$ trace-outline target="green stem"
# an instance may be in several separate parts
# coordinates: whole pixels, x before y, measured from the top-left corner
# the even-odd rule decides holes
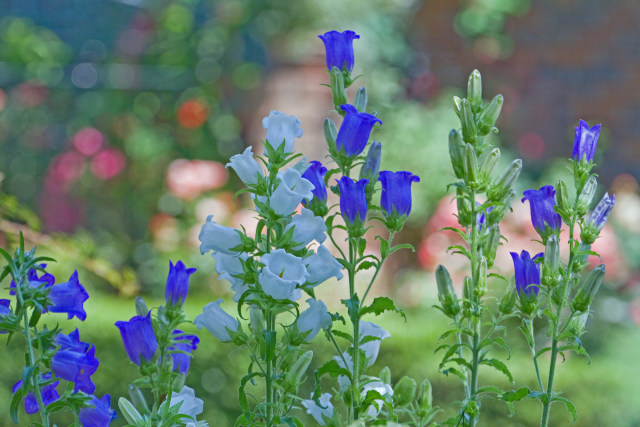
[[[530,336],[531,350],[532,359],[534,364],[535,369],[538,383],[540,388],[541,393],[546,393],[546,392],[541,379],[539,368],[537,361],[536,352],[535,338],[534,331],[534,319],[530,317],[528,323],[528,328]]]
[[[266,361],[266,375],[265,379],[266,383],[266,421],[265,426],[268,427],[272,425],[272,415],[273,395],[272,378],[273,374],[272,370],[273,366],[273,359]],[[270,310],[267,310],[265,318],[266,318],[266,322],[267,332],[268,336],[273,330],[272,326],[273,324],[273,315]]]
[[[475,313],[471,313],[469,321],[473,330],[473,337],[471,340],[472,351],[471,372],[471,377],[469,385],[469,400],[475,402],[478,407],[477,397],[479,366],[480,361],[479,357],[480,349],[478,348],[481,341],[481,310],[474,310],[476,305],[481,305],[481,300],[475,301],[474,292],[470,296],[473,300],[471,306],[473,311],[478,311],[477,318]],[[470,190],[470,200],[472,208],[472,221],[471,226],[472,230],[470,247],[471,253],[471,264],[473,288],[475,288],[479,282],[478,271],[478,232],[476,220],[477,212],[475,197],[475,191]],[[477,424],[478,417],[474,415],[469,415],[469,426],[473,427]]]
[[[351,405],[351,413],[353,417],[352,422],[359,419],[359,362],[360,364],[359,343],[360,338],[359,329],[359,306],[357,311],[352,319],[353,327],[353,347],[354,345],[353,358],[352,394]],[[350,299],[353,300],[356,295],[355,290],[355,264],[357,248],[358,248],[359,238],[353,239],[349,238],[349,262],[350,268],[348,272],[349,278],[349,283]]]
[[[377,276],[386,258],[381,258],[380,261],[377,266],[373,276],[370,281],[363,296],[361,301],[361,305],[364,305],[364,302]],[[391,231],[387,241],[389,246],[390,247],[391,247],[392,241],[395,234],[395,232]]]

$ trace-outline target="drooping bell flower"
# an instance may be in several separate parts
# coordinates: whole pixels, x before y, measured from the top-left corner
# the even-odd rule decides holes
[[[531,219],[533,225],[536,230],[541,236],[546,244],[546,237],[551,234],[559,232],[562,224],[562,220],[559,214],[555,212],[554,208],[556,204],[555,195],[556,192],[553,186],[548,185],[542,187],[538,190],[528,190],[523,193],[524,197],[521,202],[528,200],[530,205]]]
[[[86,313],[83,307],[83,303],[90,297],[82,285],[79,283],[77,270],[71,276],[68,282],[61,283],[51,287],[49,293],[49,297],[54,305],[49,306],[48,310],[55,313],[67,313],[68,319],[72,319],[74,316],[83,322],[86,318]]]
[[[320,407],[313,399],[302,400],[301,402],[302,406],[306,408],[306,412],[313,417],[318,424],[322,426],[326,425],[324,417],[331,419],[333,415],[334,408],[331,402],[331,393],[323,393],[318,400],[320,404]],[[310,396],[313,397],[313,391]]]
[[[362,228],[362,225],[366,219],[367,213],[367,203],[365,191],[368,180],[362,179],[357,182],[348,177],[344,176],[339,180],[337,180],[340,192],[340,208],[341,214],[347,224],[348,228],[352,227]],[[354,229],[351,231],[358,231]]]
[[[516,289],[521,302],[521,308],[525,314],[530,314],[535,310],[536,300],[541,282],[540,268],[540,264],[535,262],[535,259],[543,256],[543,252],[538,254],[532,258],[528,252],[524,250],[520,254],[513,252],[510,253],[514,264]]]
[[[229,163],[225,164],[227,168],[231,167],[238,175],[243,182],[247,185],[254,185],[258,183],[259,177],[264,175],[259,163],[255,159],[252,151],[252,147],[247,147],[242,154],[237,154],[231,157]]]
[[[41,394],[44,406],[47,406],[51,403],[59,399],[60,397],[57,391],[57,387],[59,384],[59,380],[52,383],[41,387]],[[33,392],[29,392],[24,399],[25,412],[28,414],[33,414],[39,412],[39,405],[36,397]],[[41,374],[41,381],[46,381],[51,380],[52,376],[51,373]],[[12,392],[16,393],[23,383],[20,379],[12,388]]]
[[[298,243],[295,249],[299,249],[305,247],[314,240],[321,244],[326,238],[326,225],[322,217],[314,215],[314,214],[311,210],[303,208],[299,214],[293,216],[290,223],[285,228],[284,232],[286,233],[293,228],[292,241]]]
[[[341,271],[344,267],[339,263],[331,253],[324,245],[320,245],[315,253],[305,258],[304,262],[308,273],[307,282],[314,286],[318,285],[331,277],[336,277],[337,280],[342,279],[343,275]]]
[[[200,329],[204,327],[221,341],[225,342],[233,340],[232,339],[228,331],[238,332],[239,324],[238,320],[226,313],[220,306],[224,300],[219,299],[215,302],[211,302],[203,307],[203,313],[197,316],[194,321],[194,324]]]
[[[299,332],[302,333],[308,332],[308,335],[305,336],[304,341],[309,342],[318,334],[321,329],[326,329],[332,326],[332,322],[331,317],[328,312],[325,303],[322,301],[309,298],[307,301],[309,308],[300,313],[296,323]]]
[[[196,421],[196,417],[202,413],[204,401],[196,397],[193,389],[184,385],[180,392],[172,394],[171,400],[169,403],[171,407],[175,406],[180,403],[181,404],[177,413],[188,416],[193,418],[187,422],[187,425],[200,425],[200,423]]]
[[[326,64],[329,71],[335,66],[340,70],[352,71],[354,66],[354,59],[353,40],[361,38],[353,31],[348,30],[343,32],[339,32],[334,30],[318,36],[324,42],[326,53]]]
[[[381,203],[388,225],[392,230],[397,231],[402,227],[402,224],[411,211],[412,200],[411,195],[411,184],[414,182],[419,182],[420,178],[410,172],[404,171],[393,172],[389,171],[381,171],[379,175],[379,180],[382,184]]]
[[[117,414],[115,410],[111,409],[110,398],[110,394],[106,394],[100,399],[93,395],[91,397],[90,406],[85,407],[78,412],[78,417],[83,427],[108,427],[113,420],[117,418]]]
[[[158,343],[153,328],[151,317],[151,311],[145,316],[134,316],[128,321],[118,321],[114,324],[119,328],[125,349],[128,356],[133,363],[139,366],[144,361],[148,362],[151,361],[158,347]]]
[[[302,178],[306,179],[313,184],[314,188],[312,190],[313,198],[311,203],[316,199],[326,205],[327,196],[327,192],[324,180],[324,176],[327,172],[327,168],[317,161],[311,161],[306,171],[302,174]],[[309,202],[303,200],[303,205],[307,205]]]
[[[382,340],[391,337],[390,333],[372,322],[361,321],[359,322],[360,334],[360,340],[362,341],[367,337],[375,337],[376,339],[362,343],[361,341],[360,347],[365,353],[369,367],[375,362],[378,356],[381,343]]]
[[[213,215],[209,215],[207,218],[205,223],[202,227],[198,237],[201,243],[200,248],[201,253],[203,254],[211,250],[215,252],[220,252],[231,255],[235,255],[239,254],[231,249],[243,244],[242,243],[241,233],[236,229],[218,224],[212,220]]]
[[[196,335],[186,335],[180,330],[173,330],[174,340],[180,341],[169,347],[168,350],[177,352],[171,353],[173,361],[173,371],[177,371],[182,374],[187,374],[190,366],[190,359],[191,361],[190,353],[196,349],[200,340]]]
[[[276,151],[284,142],[284,150],[285,154],[289,154],[293,152],[295,139],[302,137],[303,133],[300,120],[295,116],[288,116],[284,113],[277,111],[271,111],[269,115],[262,120],[263,128],[267,129],[266,143]]]
[[[78,351],[71,349],[61,349],[51,358],[51,370],[59,377],[74,383],[74,393],[81,391],[91,394],[95,391],[95,385],[91,380],[90,376],[98,369],[99,362],[95,357],[95,346],[90,346],[87,352]]]
[[[339,107],[346,113],[336,137],[336,146],[339,153],[343,153],[349,157],[358,155],[362,153],[366,146],[373,128],[376,123],[383,123],[375,116],[367,113],[359,112],[353,105],[345,104]]]
[[[300,291],[296,289],[298,285],[301,285],[305,283],[309,274],[306,269],[304,262],[301,258],[288,253],[283,249],[276,249],[262,256],[260,262],[264,265],[259,274],[259,283],[265,293],[275,299],[296,301],[300,296]]]
[[[187,295],[189,287],[189,281],[190,275],[196,271],[196,268],[187,268],[180,259],[174,266],[170,260],[170,268],[165,289],[166,303],[172,305],[183,304]]]
[[[575,127],[575,135],[572,156],[573,160],[580,161],[584,158],[587,162],[591,162],[594,157],[601,128],[601,124],[598,124],[590,128],[586,121],[580,120],[579,125]]]
[[[302,177],[299,171],[293,168],[288,168],[283,172],[278,172],[279,183],[277,187],[273,192],[270,199],[270,206],[276,214],[283,216],[290,215],[298,206],[304,200],[312,200],[313,194],[314,184]],[[259,200],[264,201],[260,196]]]
[[[597,239],[609,216],[615,204],[615,195],[610,196],[606,193],[597,205],[589,217],[581,233],[581,240],[586,244],[592,244]]]

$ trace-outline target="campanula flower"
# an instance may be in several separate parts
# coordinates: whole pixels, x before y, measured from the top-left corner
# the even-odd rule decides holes
[[[307,282],[315,286],[323,282],[331,277],[336,277],[337,280],[342,279],[343,275],[341,271],[343,267],[333,256],[329,250],[325,246],[320,245],[315,253],[304,259],[305,265],[308,273]]]
[[[338,152],[343,152],[348,156],[356,156],[363,152],[366,146],[373,128],[376,123],[383,123],[376,116],[366,113],[360,112],[352,105],[348,104],[344,104],[339,107],[346,113],[340,127],[336,139],[336,145]]]
[[[306,170],[302,175],[302,178],[306,179],[311,182],[314,187],[312,190],[313,198],[319,200],[324,203],[326,203],[327,197],[327,192],[324,180],[324,176],[327,172],[327,168],[323,166],[320,162],[316,161],[311,161],[308,168]],[[303,204],[307,204],[309,202],[303,201]]]
[[[189,276],[195,272],[197,268],[187,268],[180,259],[174,266],[170,260],[170,270],[167,279],[165,291],[166,303],[172,305],[183,304],[187,295],[189,287]]]
[[[363,387],[362,393],[362,397],[365,398],[368,392],[371,390],[377,391],[381,396],[393,396],[394,390],[389,384],[385,384],[383,381],[379,380],[377,381],[373,381],[366,383]],[[375,418],[381,411],[384,404],[384,401],[380,399],[376,399],[367,409],[367,415],[372,418]]]
[[[300,291],[296,292],[296,287],[305,283],[309,275],[301,258],[288,253],[283,249],[276,249],[262,256],[260,262],[265,265],[261,270],[259,274],[259,282],[264,292],[273,298],[283,300],[295,300],[299,298]]]
[[[190,359],[191,361],[190,353],[196,349],[200,340],[196,335],[186,335],[180,330],[173,330],[174,340],[178,341],[172,346],[168,347],[168,350],[176,352],[171,353],[173,361],[173,371],[177,371],[182,374],[187,374],[190,366]]]
[[[404,171],[393,172],[389,171],[381,171],[379,174],[379,180],[382,184],[381,205],[387,217],[391,217],[395,216],[399,217],[408,216],[411,210],[411,184],[414,182],[419,182],[420,178],[410,172]]]
[[[61,347],[61,350],[71,350],[84,353],[88,351],[91,346],[91,344],[80,341],[78,328],[75,329],[75,330],[67,335],[60,333],[55,337],[54,342],[56,345]]]
[[[360,321],[360,341],[367,337],[374,337],[379,338],[360,345],[360,349],[364,350],[368,362],[368,366],[371,366],[376,360],[378,356],[381,341],[391,336],[389,332],[383,329],[379,326],[371,322]]]
[[[233,228],[217,224],[215,221],[212,221],[213,215],[209,215],[206,220],[205,224],[203,225],[198,238],[201,242],[200,249],[201,253],[203,254],[211,250],[231,255],[237,255],[237,253],[231,249],[242,244],[242,240],[240,232]]]
[[[572,156],[573,160],[580,161],[585,157],[587,162],[591,162],[594,157],[601,128],[601,124],[598,124],[590,128],[586,121],[580,120],[579,125],[575,127],[575,135]]]
[[[530,205],[531,219],[533,225],[536,230],[543,238],[550,232],[554,233],[560,230],[562,222],[560,215],[555,212],[554,207],[556,205],[555,194],[555,190],[553,186],[548,185],[542,187],[538,190],[528,190],[523,193],[524,197],[521,202],[528,200]]]
[[[309,298],[307,301],[309,307],[298,316],[297,323],[298,331],[301,333],[310,332],[304,339],[306,342],[310,342],[318,334],[321,329],[326,329],[331,327],[332,323],[331,317],[328,312],[325,303],[322,301]]]
[[[72,319],[74,316],[83,322],[86,318],[86,313],[82,305],[89,297],[83,286],[79,283],[77,270],[71,276],[68,282],[61,283],[51,287],[49,293],[49,297],[54,305],[49,306],[48,310],[55,313],[67,313],[68,319]]]
[[[305,247],[314,240],[321,244],[326,238],[326,226],[322,217],[314,215],[314,214],[311,210],[303,208],[299,214],[293,216],[290,223],[285,228],[285,233],[293,228],[292,242],[293,241],[299,244],[295,248],[298,249]]]
[[[318,424],[323,426],[326,425],[323,416],[325,416],[332,419],[334,407],[330,401],[331,397],[331,393],[323,393],[318,400],[320,404],[320,406],[311,399],[301,401],[302,406],[306,408],[306,412],[312,416]],[[310,396],[313,397],[313,391]]]
[[[239,321],[226,313],[220,306],[224,300],[219,299],[215,302],[211,302],[203,307],[203,313],[197,316],[194,321],[194,324],[200,329],[204,327],[221,341],[226,342],[232,340],[228,330],[235,332],[237,332],[239,327]]]
[[[231,288],[235,293],[233,299],[237,303],[241,297],[250,287],[241,279],[233,276],[245,273],[244,272],[241,260],[245,260],[249,257],[245,252],[237,255],[230,255],[219,252],[214,252],[212,256],[216,261],[215,268],[219,279],[225,279],[231,283]]]
[[[59,399],[60,397],[57,391],[57,387],[59,384],[59,380],[45,386],[41,387],[41,394],[44,406],[47,406],[51,403]],[[29,392],[24,399],[25,412],[28,414],[33,414],[39,412],[39,405],[36,397],[33,392]],[[12,392],[16,393],[23,383],[20,379],[12,388]],[[52,376],[51,373],[41,374],[41,380],[46,381],[51,380]]]
[[[353,224],[358,221],[362,223],[366,220],[367,212],[367,204],[365,190],[368,180],[362,179],[356,182],[351,178],[344,176],[339,180],[337,180],[340,192],[340,210],[343,217],[348,225]]]
[[[102,399],[98,399],[96,396],[92,395],[89,403],[92,406],[85,407],[78,412],[78,417],[83,427],[108,427],[112,420],[117,419],[117,414],[115,410],[111,409],[110,398],[110,394],[105,394]]]
[[[27,276],[27,282],[31,288],[37,288],[44,284],[44,288],[47,289],[53,286],[55,282],[55,278],[53,275],[43,271],[41,276],[38,276],[38,269],[33,268],[28,271]],[[13,289],[15,289],[15,282],[12,280],[10,284],[10,295],[17,295]],[[46,264],[43,263],[38,266],[43,269],[46,268]]]
[[[196,397],[193,389],[183,385],[183,388],[177,393],[173,393],[170,403],[170,407],[173,407],[181,403],[178,413],[184,415],[192,417],[195,421],[197,416],[203,412],[203,400]],[[190,424],[195,425],[195,423],[191,420],[183,420]]]
[[[284,152],[288,154],[293,152],[295,138],[300,138],[303,134],[300,120],[296,117],[292,115],[288,116],[284,113],[277,111],[271,111],[269,115],[262,120],[263,128],[267,129],[266,142],[276,151],[284,142]]]
[[[144,361],[148,362],[151,361],[158,347],[158,343],[154,332],[151,317],[151,311],[145,316],[134,316],[128,322],[122,321],[118,321],[114,324],[119,328],[127,355],[134,364],[139,365]]]
[[[326,64],[329,71],[335,66],[340,70],[344,69],[349,72],[353,71],[354,63],[354,59],[353,40],[361,38],[353,31],[348,30],[343,32],[339,32],[334,30],[318,36],[324,42],[326,53]]]
[[[4,321],[4,318],[12,313],[11,309],[10,308],[10,303],[11,301],[7,299],[0,299],[0,321]],[[0,330],[0,334],[4,334],[8,332],[6,331]]]
[[[615,196],[613,195],[609,196],[606,192],[589,217],[581,233],[581,240],[586,244],[591,244],[596,240],[605,224],[615,204]]]
[[[90,377],[98,368],[99,362],[95,357],[95,346],[90,346],[87,352],[78,351],[71,349],[61,349],[55,353],[51,360],[51,369],[57,376],[71,382],[74,382],[74,394],[80,390],[89,394],[95,392],[95,384],[91,381]]]
[[[283,172],[278,173],[279,184],[271,196],[270,202],[270,206],[276,214],[283,216],[290,215],[305,198],[308,201],[312,199],[313,195],[314,184],[301,176],[300,172],[292,168],[288,168]],[[262,201],[264,199],[258,198]]]
[[[540,269],[540,264],[536,263],[534,260],[544,255],[542,252],[531,258],[529,252],[523,250],[520,255],[515,252],[510,253],[514,264],[516,288],[519,295],[525,294],[524,295],[529,296],[533,293],[537,296],[539,291],[539,287],[541,282]]]
[[[259,164],[255,159],[252,151],[252,147],[247,147],[242,154],[237,154],[231,157],[229,163],[225,164],[227,168],[231,167],[238,175],[243,182],[247,185],[254,185],[258,183],[260,176],[263,176],[263,171]]]

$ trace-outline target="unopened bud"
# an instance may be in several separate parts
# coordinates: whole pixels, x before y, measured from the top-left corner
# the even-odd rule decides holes
[[[325,118],[323,123],[324,133],[325,138],[328,145],[329,151],[331,155],[336,155],[337,153],[336,139],[338,131],[335,125],[331,119]]]
[[[500,152],[499,148],[495,148],[489,152],[484,161],[480,171],[480,174],[483,180],[489,180],[494,169],[496,165],[500,158]]]
[[[487,236],[483,246],[483,252],[488,266],[492,266],[496,257],[497,249],[500,244],[500,237],[501,239],[499,224],[494,224],[489,227],[487,231]]]
[[[118,400],[118,404],[120,411],[128,423],[135,425],[140,421],[144,420],[142,416],[133,405],[133,404],[123,397]]]
[[[395,404],[400,407],[408,405],[413,402],[417,388],[417,384],[415,380],[407,376],[403,376],[394,387],[394,391],[393,398]]]
[[[508,315],[512,313],[515,307],[517,299],[517,291],[516,287],[514,283],[510,283],[506,290],[505,294],[501,300],[499,306],[499,312],[505,315]]]
[[[472,145],[467,143],[465,146],[465,154],[464,171],[465,175],[464,178],[467,183],[473,188],[479,181],[479,177],[478,162],[477,156],[475,150]]]
[[[146,316],[149,312],[149,310],[143,298],[139,296],[137,296],[135,300],[135,307],[136,313],[137,315],[142,317]]]
[[[500,114],[504,99],[502,95],[500,94],[494,97],[488,106],[485,107],[480,113],[478,117],[478,130],[481,135],[486,135],[491,131],[495,124]]]
[[[462,179],[464,176],[464,143],[460,134],[457,130],[453,129],[449,134],[449,152],[452,165],[456,178]]]
[[[586,275],[579,288],[574,298],[572,305],[573,309],[580,312],[587,312],[601,284],[605,274],[605,265],[601,264]]]
[[[361,167],[359,179],[365,179],[369,180],[369,185],[375,185],[378,179],[379,172],[381,160],[381,143],[374,141],[371,145],[367,153],[365,164]]]
[[[468,82],[467,97],[474,111],[478,111],[482,105],[482,83],[481,76],[480,72],[476,69],[470,75]]]
[[[472,224],[475,219],[473,218],[472,211],[471,203],[467,197],[466,193],[460,188],[457,188],[456,192],[457,196],[456,196],[458,215],[458,221],[462,227],[468,227]]]
[[[299,356],[292,366],[290,368],[286,375],[286,381],[288,385],[296,389],[301,385],[303,376],[304,376],[310,364],[313,357],[313,352],[310,350]]]
[[[486,282],[487,274],[487,260],[483,255],[480,260],[478,271],[478,280],[474,289],[474,295],[479,298],[485,294],[487,290]]]
[[[450,275],[446,267],[439,265],[436,270],[436,280],[438,288],[438,295],[444,314],[451,318],[455,317],[460,311],[458,300],[453,287]]]
[[[542,284],[552,287],[558,284],[560,278],[559,273],[559,267],[560,263],[559,256],[559,243],[557,235],[553,234],[547,239],[545,248],[544,259],[544,264],[542,270],[542,279],[541,277]]]
[[[522,170],[522,159],[516,159],[511,163],[496,182],[492,185],[487,194],[490,200],[494,201],[498,201],[502,199],[504,195],[508,193]]]
[[[431,409],[433,397],[432,396],[432,388],[431,384],[429,380],[425,379],[420,384],[418,388],[418,404],[421,410],[427,410]]]
[[[250,322],[249,324],[250,328],[254,333],[255,335],[259,335],[264,329],[264,316],[262,310],[258,306],[251,305],[249,311],[249,318]]]
[[[129,394],[132,402],[135,407],[140,409],[144,413],[148,413],[149,411],[146,400],[140,389],[136,386],[130,383],[129,388]]]
[[[460,118],[462,117],[462,99],[456,96],[453,97],[453,102],[454,110],[459,119]]]
[[[357,91],[353,105],[357,110],[359,112],[365,112],[368,100],[367,92],[366,91],[365,87],[362,87]]]
[[[573,318],[570,323],[569,328],[570,331],[574,336],[579,337],[584,334],[586,325],[588,319],[589,313],[588,314],[589,309],[587,308],[586,312]]]
[[[478,142],[478,131],[470,103],[466,98],[462,102],[462,115],[460,119],[461,120],[463,140],[467,143],[474,145]]]
[[[465,276],[463,283],[463,310],[468,311],[472,308],[473,294],[473,282],[470,276]]]
[[[576,213],[580,216],[584,216],[588,210],[590,206],[596,191],[597,187],[597,181],[595,176],[591,176],[588,180],[578,198],[576,206]]]
[[[343,112],[339,107],[344,104],[348,104],[348,100],[345,87],[345,83],[343,74],[341,70],[334,66],[330,72],[330,84],[334,105],[338,112]]]
[[[490,224],[498,224],[503,218],[509,209],[511,209],[511,204],[516,195],[515,189],[511,188],[508,193],[506,193],[500,201],[495,205],[491,211],[487,213],[487,222]]]
[[[565,183],[563,180],[559,180],[556,185],[556,202],[557,204],[556,209],[558,213],[566,223],[569,223],[572,215],[573,210],[572,203],[569,199],[568,191]]]
[[[389,367],[385,366],[380,372],[378,377],[379,377],[381,381],[385,384],[391,384],[391,372]]]

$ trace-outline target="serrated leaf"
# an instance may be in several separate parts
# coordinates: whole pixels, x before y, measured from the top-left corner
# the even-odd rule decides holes
[[[514,382],[512,374],[504,363],[496,359],[486,359],[481,361],[481,365],[482,364],[492,367],[507,376],[510,382],[512,383]]]
[[[528,398],[531,391],[528,387],[522,387],[516,390],[504,392],[498,397],[505,402],[512,402],[519,401],[525,398]]]
[[[373,267],[377,267],[377,263],[370,261],[364,261],[359,264],[357,270],[355,271],[360,271],[369,269]]]
[[[341,375],[348,376],[346,377],[351,378],[351,372],[345,368],[342,368],[335,359],[331,359],[315,371],[316,378],[319,378],[326,374],[327,374],[333,378],[335,378]]]
[[[572,417],[572,423],[576,422],[578,418],[577,410],[574,404],[569,400],[563,397],[556,397],[552,400],[555,400],[560,401],[564,403],[567,410],[571,415]]]
[[[400,309],[395,306],[394,301],[387,297],[376,297],[370,305],[360,309],[360,316],[370,313],[374,313],[375,315],[379,315],[385,311],[393,311],[399,314],[406,320],[406,316],[404,312]]]
[[[504,393],[502,390],[497,387],[493,386],[485,386],[480,388],[476,391],[477,395],[484,393],[494,393],[499,396],[500,395]]]

